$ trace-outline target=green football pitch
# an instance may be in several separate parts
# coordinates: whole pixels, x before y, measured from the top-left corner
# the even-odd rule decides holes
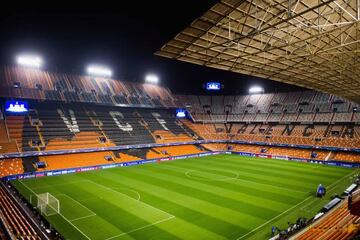
[[[298,217],[313,217],[333,195],[340,194],[349,185],[356,170],[336,167],[280,160],[243,157],[236,155],[215,155],[198,158],[193,158],[88,172],[35,179],[17,181],[13,183],[23,195],[36,207],[36,194],[49,193],[58,198],[60,205],[60,213],[46,217],[48,221],[67,239],[79,240],[84,239],[105,239],[197,239],[266,239],[270,237],[271,226],[285,228],[289,222],[295,222]],[[320,182],[327,187],[327,196],[322,199],[314,198],[315,190]]]

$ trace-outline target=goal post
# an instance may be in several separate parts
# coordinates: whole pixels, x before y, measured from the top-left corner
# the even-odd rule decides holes
[[[49,216],[50,216],[61,213],[60,212],[60,204],[58,199],[49,193],[48,192],[46,193],[38,194],[37,197],[37,207],[40,211],[42,215]]]

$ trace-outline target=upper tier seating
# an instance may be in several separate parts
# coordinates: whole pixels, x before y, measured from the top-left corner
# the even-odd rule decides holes
[[[360,118],[357,113],[353,113],[353,108],[357,105],[344,99],[340,99],[334,96],[312,91],[306,91],[302,92],[297,92],[255,95],[231,96],[195,96],[187,95],[175,96],[181,100],[190,112],[195,121],[212,122],[280,122],[283,123],[294,122],[313,123],[311,122],[324,123],[359,122]]]
[[[7,141],[0,142],[1,152],[33,151],[105,147],[109,146],[122,145],[184,141],[189,141],[193,140],[194,133],[175,118],[175,111],[163,109],[128,108],[109,106],[102,106],[91,104],[69,104],[57,102],[48,103],[40,102],[30,102],[30,113],[22,116],[12,115],[5,115],[6,123],[9,134],[9,139],[4,139]],[[5,124],[0,124],[1,131],[6,133]]]
[[[339,147],[356,148],[360,146],[360,127],[351,124],[325,125],[301,124],[263,124],[259,123],[247,124],[243,123],[229,124],[222,124],[222,131],[219,131],[219,127],[215,126],[219,124],[211,124],[193,123],[188,120],[182,120],[184,124],[190,128],[200,136],[206,139],[228,139],[248,141],[254,141],[272,143],[280,143],[315,146],[330,146]]]
[[[117,104],[130,104],[161,107],[173,107],[176,105],[175,100],[168,88],[150,84],[143,84],[126,82],[98,77],[80,76],[76,75],[47,72],[41,70],[17,67],[3,67],[0,72],[0,96],[12,98],[21,98],[45,100],[52,100],[70,102],[89,102],[114,105]]]

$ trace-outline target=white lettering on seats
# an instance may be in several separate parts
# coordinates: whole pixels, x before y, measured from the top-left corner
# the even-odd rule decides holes
[[[110,111],[109,113],[115,122],[118,127],[123,131],[130,132],[128,131],[133,131],[133,127],[128,123],[123,124],[121,121],[121,120],[125,119],[124,118],[123,114],[117,111]],[[120,120],[118,119],[119,116],[122,119]]]
[[[169,130],[166,126],[166,124],[165,126],[166,122],[165,120],[160,118],[162,116],[158,113],[152,113],[152,114],[158,122],[163,128],[164,129],[168,131]]]
[[[79,125],[78,126],[77,121],[73,110],[69,109],[70,121],[69,120],[65,115],[65,114],[61,109],[57,109],[57,111],[65,124],[70,131],[70,132],[75,133],[76,133],[80,132]]]

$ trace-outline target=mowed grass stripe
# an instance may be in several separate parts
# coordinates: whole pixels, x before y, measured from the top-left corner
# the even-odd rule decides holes
[[[190,181],[183,177],[182,179],[174,176],[170,178],[168,174],[164,174],[165,170],[163,169],[164,173],[153,168],[148,168],[146,169],[137,169],[136,172],[128,172],[136,177],[140,177],[146,180],[152,181],[155,184],[163,184],[176,191],[184,194],[188,194],[195,198],[209,202],[215,204],[222,201],[222,205],[230,209],[244,213],[250,215],[254,215],[254,212],[261,211],[261,218],[267,218],[274,215],[279,213],[281,211],[277,211],[271,208],[267,208],[259,204],[254,201],[250,201],[244,202],[242,196],[238,196],[236,192],[213,186],[209,184],[198,183],[194,181]]]
[[[114,173],[109,173],[101,175],[110,180],[114,179],[114,175],[117,175],[117,179],[112,181],[116,182],[121,180],[130,184],[134,187],[138,187],[139,185],[143,187],[143,191],[156,193],[157,194],[161,194],[162,198],[169,200],[201,212],[228,223],[237,226],[241,229],[241,222],[245,221],[250,225],[256,224],[262,221],[263,219],[227,208],[218,204],[213,204],[205,200],[195,198],[185,193],[178,192],[172,189],[167,188],[165,184],[161,185],[161,181],[159,182],[147,178],[146,181],[140,181],[144,179],[139,178],[134,178],[132,173],[123,172],[121,175]]]
[[[180,222],[183,224],[187,221],[186,228],[191,232],[193,236],[199,236],[201,235],[207,239],[224,239],[226,238],[220,235],[225,229],[233,229],[237,227],[224,222],[219,220],[184,207],[165,200],[161,198],[139,191],[142,199],[146,199],[150,202],[155,204],[161,204],[162,209],[167,209],[172,210],[177,217],[171,222]],[[116,188],[121,187],[129,187],[128,185],[124,185],[124,181],[122,184],[113,182],[104,181],[98,174],[83,173],[81,174],[53,177],[57,179],[58,177],[57,181],[63,181],[59,178],[72,178],[72,182],[82,182],[78,176],[82,176],[86,179],[99,180],[99,178],[101,182],[107,182]],[[160,228],[173,232],[172,228],[163,228],[170,223],[165,222],[157,225],[155,226]],[[207,229],[209,226],[209,222],[214,224],[211,231]],[[73,194],[82,194],[86,192],[76,190]],[[196,221],[197,225],[191,223],[193,219],[198,219],[201,221]],[[139,232],[153,231],[148,229],[144,229]],[[56,186],[64,186],[67,184],[56,184]],[[182,217],[188,221],[179,219],[179,217]],[[134,232],[130,235],[135,235],[139,233]],[[182,232],[183,236],[184,234],[188,235],[187,232]],[[90,196],[86,196],[84,200],[88,199]],[[123,169],[116,169],[116,171],[125,170]],[[214,233],[215,229],[219,234]],[[159,239],[167,239],[162,237]],[[71,188],[65,188],[68,190]],[[162,236],[161,234],[156,236]]]
[[[245,233],[249,229],[244,229],[237,225],[216,216],[216,211],[212,211],[204,206],[200,203],[195,204],[188,200],[183,198],[179,198],[177,194],[173,195],[166,192],[168,194],[163,194],[163,192],[146,185],[145,190],[143,188],[142,184],[138,185],[138,183],[125,181],[126,179],[115,178],[117,179],[115,182],[114,174],[116,177],[119,173],[115,171],[107,171],[97,175],[91,180],[96,181],[105,182],[112,185],[111,186],[124,184],[131,185],[135,189],[143,189],[141,193],[142,199],[150,202],[155,206],[162,206],[162,209],[169,211],[177,217],[173,221],[177,220],[180,218],[186,221],[206,230],[206,232],[213,232],[220,236],[223,235],[229,238],[229,234],[233,235]],[[223,229],[232,229],[233,231],[229,233]]]
[[[347,168],[342,168],[318,164],[299,163],[298,169],[302,169],[302,164],[312,165],[315,167],[306,170],[306,172],[293,169],[293,165],[290,170],[286,166],[282,166],[283,162],[288,162],[290,161],[278,160],[271,160],[270,159],[271,163],[259,163],[258,167],[265,170],[270,169],[275,172],[286,175],[287,173],[295,174],[296,178],[295,179],[314,181],[326,181],[329,179],[334,179],[341,178],[345,174],[351,172],[351,169]],[[256,166],[256,162],[245,159],[245,163],[255,168]],[[230,159],[229,161],[233,162],[235,164],[237,163],[235,159]],[[332,173],[328,175],[328,171],[332,171]],[[239,159],[243,164],[243,159]],[[225,157],[224,162],[228,161]],[[337,172],[333,171],[337,170]]]
[[[92,239],[105,239],[120,235],[138,228],[152,224],[156,222],[167,218],[171,215],[165,215],[158,218],[153,218],[156,216],[154,212],[147,212],[144,206],[141,207],[133,206],[127,201],[129,197],[121,197],[121,199],[107,190],[97,188],[90,180],[84,180],[86,181],[77,182],[76,186],[68,187],[69,184],[57,185],[52,189],[49,185],[49,189],[43,188],[41,192],[51,192],[55,194],[59,192],[66,192],[67,195],[72,193],[72,198],[83,197],[83,200],[79,198],[76,200],[97,214],[89,220],[85,218],[77,221],[71,222]],[[165,232],[159,233],[162,229],[157,229],[159,235],[166,236]],[[112,213],[116,213],[119,217],[114,217]],[[171,239],[176,239],[175,235],[171,237],[167,236]],[[76,218],[76,216],[70,216],[70,219]],[[100,230],[98,226],[102,226]]]
[[[196,176],[192,177],[192,172],[188,168],[178,167],[174,165],[167,164],[163,164],[154,170],[156,171],[162,170],[166,175],[166,172],[174,176],[175,175],[180,179],[186,177],[181,182],[191,183],[191,186],[195,186],[200,184],[200,187],[206,188],[207,185],[212,186],[208,189],[212,189],[217,192],[222,194],[227,193],[230,197],[232,196],[237,198],[246,199],[248,203],[261,201],[265,205],[269,205],[274,206],[276,210],[278,206],[282,210],[284,206],[286,207],[290,204],[288,200],[297,202],[298,200],[303,198],[306,193],[300,192],[295,192],[291,189],[279,188],[266,185],[262,183],[253,182],[246,180],[239,179],[240,175],[235,178],[224,181],[209,180],[205,179],[197,178]],[[279,195],[286,201],[280,201]],[[265,200],[261,195],[265,195],[268,196]],[[205,172],[207,170],[201,170]]]
[[[87,218],[85,210],[73,211],[72,219],[79,217],[81,218],[72,222],[93,239],[162,239],[236,239],[242,236],[246,239],[269,239],[269,229],[273,222],[262,225],[285,211],[290,210],[278,219],[274,220],[278,224],[286,226],[287,221],[293,221],[303,213],[315,214],[313,207],[320,208],[328,199],[319,200],[308,194],[314,192],[319,182],[326,184],[325,179],[331,184],[343,177],[345,182],[350,181],[347,176],[352,170],[319,165],[315,165],[279,160],[251,158],[234,155],[217,155],[206,157],[163,162],[159,164],[149,164],[124,168],[117,168],[105,170],[37,179],[26,180],[27,184],[37,192],[50,192],[54,194],[66,194],[97,215]],[[57,214],[50,218],[55,226],[69,239],[87,239]],[[128,208],[129,201],[135,201],[141,196],[140,201],[152,206],[148,209],[143,206]],[[299,186],[299,178],[306,179],[307,184],[316,186],[314,188]],[[63,203],[64,207],[70,208],[74,207],[83,208],[69,200]],[[166,216],[153,209],[155,208],[176,216],[167,221]],[[309,200],[294,209],[288,210],[303,200],[310,196]],[[196,170],[186,177],[186,171]],[[165,216],[164,222],[155,221]],[[29,195],[24,189],[19,188],[24,194]],[[291,185],[290,189],[286,184],[291,181]],[[125,202],[123,194],[128,195]],[[317,179],[316,175],[322,176]]]
[[[311,164],[303,162],[291,161],[275,159],[262,158],[252,157],[238,156],[240,155],[225,155],[224,160],[232,160],[234,161],[239,160],[251,163],[257,163],[260,165],[271,167],[277,166],[278,167],[283,167],[284,169],[291,168],[297,171],[305,174],[310,171],[315,171],[313,172],[322,171],[330,176],[336,177],[340,176],[344,173],[348,172],[350,170],[347,168],[341,168],[333,166],[326,165],[320,164]],[[216,159],[216,155],[209,156],[210,160]]]
[[[217,164],[221,166],[231,167],[229,168],[235,167],[238,169],[242,169],[252,171],[259,171],[260,174],[269,173],[281,177],[286,177],[292,176],[293,181],[294,180],[312,182],[315,180],[320,180],[315,177],[318,176],[321,178],[329,178],[329,176],[326,177],[313,172],[301,173],[297,172],[294,168],[279,168],[277,164],[282,160],[279,160],[271,165],[260,164],[258,165],[252,161],[243,161],[243,159],[238,159],[237,161],[233,159],[229,159],[226,157],[220,159],[222,160],[216,159],[210,159],[208,163]],[[336,176],[331,176],[334,177]]]
[[[172,176],[176,176],[180,178],[186,177],[186,180],[191,181],[198,183],[208,184],[212,186],[218,186],[218,184],[220,188],[226,188],[230,186],[234,185],[234,192],[238,192],[240,190],[247,189],[251,190],[249,192],[263,191],[270,194],[273,193],[286,197],[295,198],[293,199],[301,198],[301,200],[306,192],[299,192],[292,189],[282,187],[282,188],[275,186],[270,186],[265,183],[252,182],[247,180],[239,179],[241,172],[239,171],[230,170],[225,168],[217,168],[216,174],[229,173],[236,175],[232,178],[230,178],[223,180],[217,181],[215,180],[198,178],[192,171],[197,170],[183,167],[177,164],[170,164],[170,162],[166,163],[161,163],[160,166],[152,167],[151,170],[158,171],[162,171],[164,174],[168,174]],[[207,172],[204,168],[202,171],[199,170],[199,172]],[[197,166],[196,164],[193,166]]]
[[[256,191],[259,193],[263,192],[270,195],[269,200],[272,200],[271,195],[277,195],[286,198],[286,201],[293,198],[296,201],[297,198],[303,198],[304,194],[307,194],[307,192],[294,189],[283,186],[273,186],[263,181],[252,181],[251,179],[243,177],[244,172],[235,169],[230,172],[236,174],[236,178],[226,180],[226,187],[234,185],[235,189],[241,186],[243,188],[249,188],[250,193]],[[208,182],[210,180],[198,178],[192,173],[205,173],[213,171],[216,169],[216,171],[220,171],[221,168],[205,168],[201,166],[193,165],[188,165],[184,166],[180,165],[163,165],[159,168],[165,168],[171,171],[177,171],[178,173],[182,173],[186,176],[204,183]],[[217,184],[217,181],[212,181],[211,184]],[[230,171],[223,169],[224,172]],[[275,198],[276,201],[281,200]]]
[[[290,177],[282,177],[274,173],[269,169],[265,171],[262,169],[257,170],[249,168],[243,165],[244,166],[227,166],[233,170],[231,171],[236,171],[240,173],[238,179],[240,179],[255,182],[260,184],[267,184],[270,189],[271,185],[288,189],[296,191],[300,191],[305,193],[309,192],[318,185],[314,186],[314,182],[303,182],[291,179]],[[225,164],[219,163],[209,162],[204,166],[200,166],[195,164],[187,163],[181,163],[176,167],[181,167],[185,169],[189,169],[203,171],[212,171],[217,169],[222,166],[223,168]],[[236,183],[236,181],[228,183],[231,184]],[[295,191],[293,195],[296,195]],[[263,188],[266,189],[266,187]]]
[[[319,182],[320,180],[324,183],[331,183],[330,179],[334,179],[335,177],[329,178],[331,177],[325,178],[318,174],[319,173],[313,174],[309,173],[303,176],[303,174],[299,174],[290,170],[286,171],[282,171],[277,168],[275,163],[273,167],[261,167],[261,165],[256,168],[256,167],[247,162],[242,162],[242,160],[232,163],[227,163],[223,159],[216,161],[211,159],[205,166],[212,165],[217,168],[222,166],[230,168],[236,170],[242,171],[242,173],[249,172],[255,175],[264,176],[272,176],[274,180],[279,179],[282,183],[281,179],[285,178],[290,180],[286,184],[292,183],[292,185],[296,187],[299,186],[307,186],[312,187],[307,184],[311,184],[315,181]],[[182,164],[188,165],[189,163],[182,162]],[[319,179],[315,178],[319,175]],[[280,162],[281,160],[276,161]]]
[[[137,229],[145,227],[161,221],[170,220],[173,216],[158,210],[149,207],[134,199],[116,193],[97,185],[90,181],[86,183],[82,183],[83,191],[88,191],[85,189],[90,189],[98,196],[91,199],[87,199],[86,201],[97,208],[91,209],[99,214],[99,215],[106,223],[98,225],[95,221],[95,223],[88,224],[91,229],[96,231],[97,226],[106,225],[122,230],[119,232],[113,232],[100,239],[112,238],[111,237],[123,235],[126,233],[131,232]],[[177,239],[172,234],[156,228],[156,232],[164,236],[168,235],[168,238]],[[84,223],[86,224],[86,219],[84,219]]]
[[[227,156],[222,158],[221,157],[221,162],[237,163],[240,161],[249,165],[252,165],[256,167],[260,166],[265,168],[269,168],[285,172],[289,171],[298,173],[305,176],[314,176],[314,174],[319,174],[324,177],[338,177],[342,176],[342,172],[347,172],[349,169],[342,169],[342,171],[338,168],[329,166],[325,166],[321,164],[296,163],[298,165],[289,165],[283,164],[284,160],[280,160],[268,159],[262,161],[257,159],[254,161],[255,158],[249,158],[241,157],[238,159],[231,157]],[[312,165],[312,167],[304,168],[301,166],[305,164],[306,165]],[[220,159],[212,158],[210,160],[218,161]]]

